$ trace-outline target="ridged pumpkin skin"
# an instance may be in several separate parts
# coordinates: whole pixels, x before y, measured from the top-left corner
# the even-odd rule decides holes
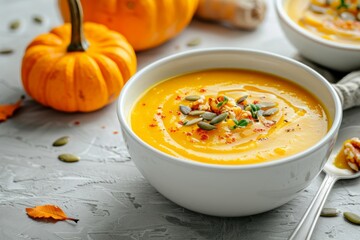
[[[87,112],[96,110],[115,100],[124,84],[136,71],[136,57],[133,49],[124,37],[118,33],[111,31],[102,25],[91,23],[84,23],[84,33],[90,45],[88,49],[84,52],[67,52],[67,48],[70,42],[71,30],[70,24],[66,24],[62,26],[55,28],[50,32],[45,34],[40,35],[33,40],[28,47],[23,58],[21,72],[23,85],[26,91],[31,97],[45,106],[49,106],[57,110],[68,112]]]
[[[182,31],[190,22],[196,10],[199,0],[110,0],[103,1],[97,0],[81,0],[84,14],[84,20],[103,24],[111,29],[123,34],[135,50],[145,50],[159,45],[172,38]],[[59,0],[60,9],[65,21],[70,19],[66,0]]]

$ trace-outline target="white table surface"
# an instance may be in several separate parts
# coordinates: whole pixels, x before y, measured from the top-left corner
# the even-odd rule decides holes
[[[302,216],[318,188],[323,178],[322,174],[317,177],[312,184],[295,199],[281,207],[259,215],[237,218],[220,218],[198,214],[185,209],[164,198],[142,177],[129,156],[120,133],[120,127],[116,117],[115,103],[95,113],[81,114],[66,114],[46,108],[27,98],[24,105],[12,119],[0,124],[0,239],[94,239],[98,240],[119,239],[287,239]],[[61,23],[55,0],[0,0],[0,49],[9,47],[15,49],[15,54],[0,57],[0,103],[16,101],[24,92],[21,84],[20,73],[21,59],[27,43],[38,34],[44,32]],[[237,47],[263,50],[291,57],[296,56],[296,51],[284,37],[275,15],[272,1],[268,1],[268,12],[265,22],[254,32],[240,31],[198,21],[194,21],[178,37],[159,47],[148,51],[138,53],[139,69],[157,59],[178,52],[199,48],[220,47]],[[337,182],[330,195],[325,206],[337,208],[343,212],[350,211],[360,213],[360,179]],[[340,216],[335,218],[320,218],[312,239],[360,239],[360,226],[351,225]],[[25,212],[25,208],[45,204],[54,204],[60,206],[69,216],[81,219],[77,224],[65,221],[54,223],[30,219]],[[360,125],[360,112],[358,107],[345,112],[342,127],[353,125]],[[76,153],[81,157],[81,161],[74,164],[67,164],[57,160],[57,156],[65,151]],[[64,135],[71,136],[71,143],[61,148],[50,147],[53,140]],[[20,19],[22,24],[17,31],[9,32],[8,23],[15,19]],[[186,43],[193,38],[201,38],[201,44],[195,47],[187,47]],[[41,15],[45,21],[40,25],[33,23],[31,18],[35,15]]]

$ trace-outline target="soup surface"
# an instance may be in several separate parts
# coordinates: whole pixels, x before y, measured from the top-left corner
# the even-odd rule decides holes
[[[327,115],[323,107],[317,99],[301,87],[279,77],[259,72],[245,70],[225,69],[215,69],[181,75],[160,82],[146,91],[134,105],[130,118],[132,130],[143,140],[155,148],[165,153],[184,159],[189,159],[206,163],[233,165],[261,163],[278,159],[298,153],[314,145],[327,133],[329,125]]]
[[[338,0],[288,0],[286,4],[286,9],[289,15],[295,22],[309,31],[323,38],[334,41],[347,44],[360,44],[360,10],[358,1],[348,0],[344,1]]]

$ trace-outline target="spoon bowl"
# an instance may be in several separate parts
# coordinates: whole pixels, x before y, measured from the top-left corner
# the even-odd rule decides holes
[[[337,155],[341,149],[344,142],[345,141],[353,137],[360,137],[360,126],[350,126],[352,127],[347,127],[340,130],[338,136],[336,143],[330,156],[328,161],[327,162],[324,167],[324,172],[327,174],[337,177],[337,179],[349,179],[356,178],[360,176],[360,171],[356,173],[347,169],[342,169],[338,168],[334,165],[334,161]]]
[[[326,174],[322,184],[313,200],[292,234],[288,240],[310,240],[313,231],[318,218],[323,207],[325,203],[326,199],[329,194],[331,189],[337,180],[342,179],[351,179],[355,178],[360,177],[360,171],[356,173],[347,169],[340,169],[334,165],[335,158],[342,148],[343,143],[347,140],[354,137],[360,137],[360,126],[353,126],[340,129],[336,143],[330,156],[323,169]]]

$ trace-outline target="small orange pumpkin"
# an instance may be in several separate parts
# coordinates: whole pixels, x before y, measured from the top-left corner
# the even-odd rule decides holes
[[[111,0],[99,1],[101,0],[82,0],[85,21],[97,22],[106,25],[111,29],[119,32],[125,36],[134,48],[136,50],[145,50],[159,45],[172,38],[182,31],[190,22],[196,10],[199,0]],[[65,21],[69,21],[69,14],[66,0],[58,0],[60,9]]]
[[[82,26],[82,12],[79,0],[69,0],[72,24],[66,24],[53,29],[50,33],[40,35],[33,40],[27,48],[22,63],[22,80],[25,90],[31,97],[45,106],[49,106],[57,110],[68,112],[87,112],[99,109],[115,100],[124,84],[136,71],[136,58],[134,50],[124,37],[118,33],[108,30],[105,26],[93,23],[86,23]]]

